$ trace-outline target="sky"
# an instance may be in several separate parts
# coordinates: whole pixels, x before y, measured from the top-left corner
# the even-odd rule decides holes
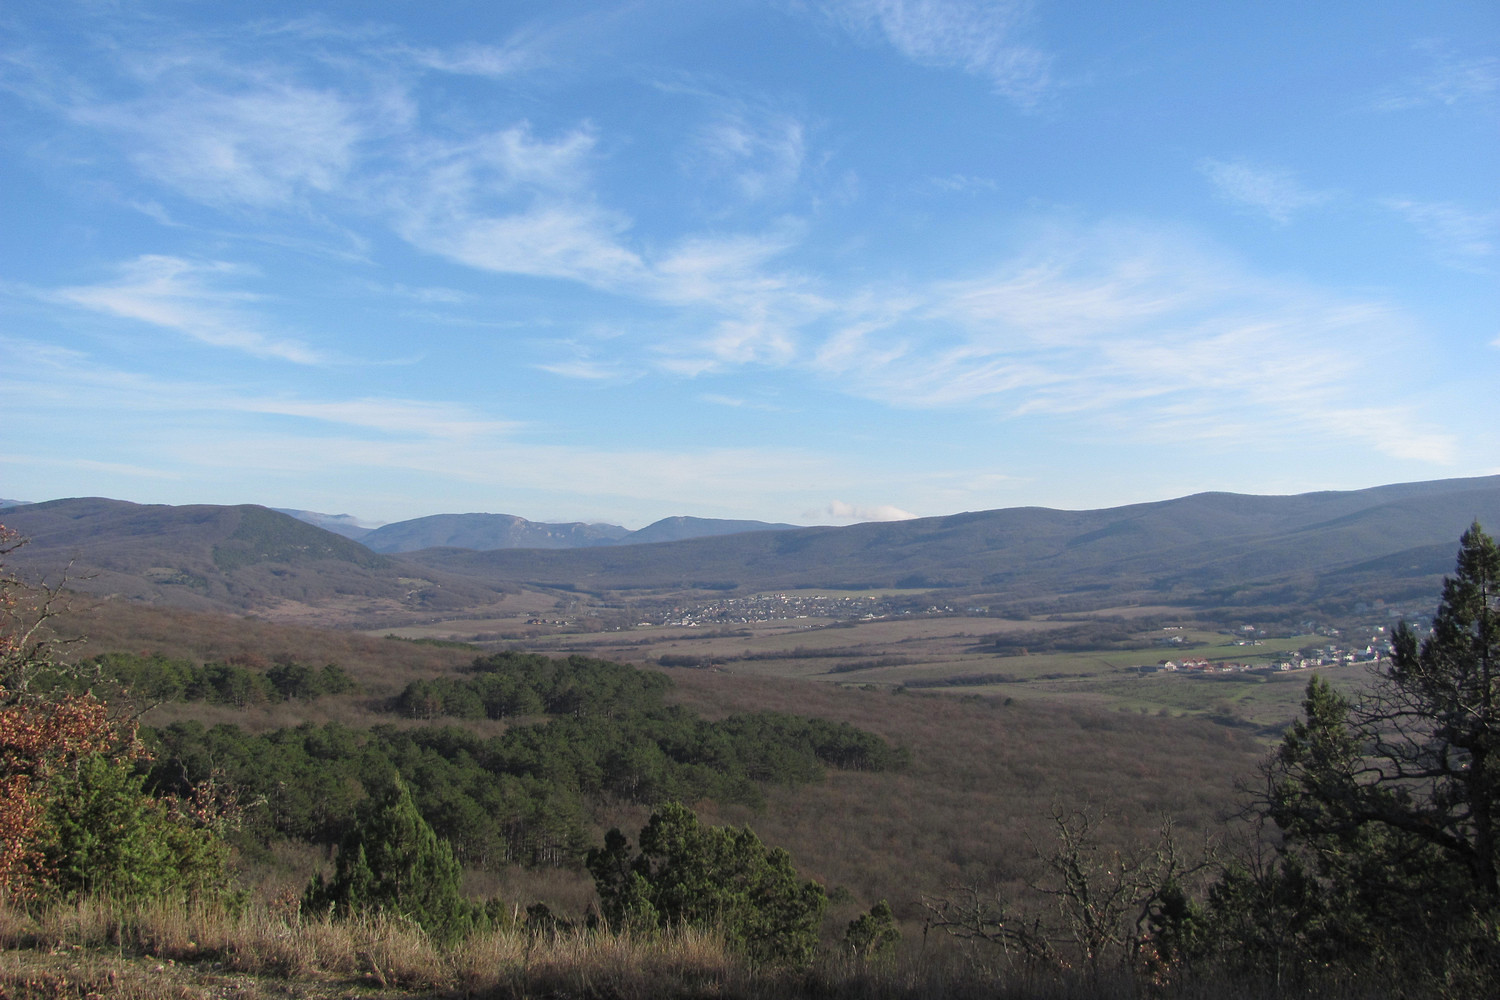
[[[104,496],[144,503],[248,503],[354,515],[372,524],[438,513],[483,512],[639,526],[672,514],[831,525],[1017,506],[1100,508],[1216,490],[1277,494],[1500,473],[1500,9],[1491,2],[1130,2],[922,0],[344,3],[22,0],[0,9],[0,498]]]

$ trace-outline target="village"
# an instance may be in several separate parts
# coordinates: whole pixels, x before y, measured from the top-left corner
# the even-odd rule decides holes
[[[1310,647],[1273,659],[1211,660],[1202,656],[1185,656],[1173,659],[1165,659],[1154,665],[1143,665],[1136,669],[1142,674],[1176,674],[1199,675],[1236,673],[1275,673],[1360,663],[1377,663],[1390,656],[1390,648],[1385,625],[1371,629],[1374,633],[1362,646],[1335,642],[1316,648]],[[1242,628],[1245,637],[1236,640],[1236,646],[1254,647],[1263,644],[1252,625]],[[1168,636],[1158,641],[1164,645],[1175,645],[1181,640],[1176,636]],[[1339,637],[1339,630],[1326,628],[1325,635]],[[1174,626],[1163,631],[1178,631]]]

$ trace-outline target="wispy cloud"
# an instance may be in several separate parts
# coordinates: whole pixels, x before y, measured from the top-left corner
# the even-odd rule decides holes
[[[406,47],[395,50],[420,67],[446,73],[501,79],[537,69],[548,64],[550,59],[532,36],[521,34],[500,45],[471,44],[449,49],[427,47],[421,48]]]
[[[339,93],[306,86],[265,73],[247,74],[229,87],[212,87],[180,69],[167,81],[158,80],[151,95],[129,102],[75,104],[71,114],[74,121],[120,135],[125,141],[130,159],[142,173],[205,203],[221,206],[279,207],[294,203],[310,193],[328,194],[339,190],[347,181],[369,118]]]
[[[703,170],[730,177],[737,195],[748,202],[784,196],[795,185],[801,174],[806,153],[806,137],[803,122],[785,113],[757,112],[742,103],[737,107],[725,109],[700,128],[695,145],[697,155],[690,158],[688,170],[701,174]]]
[[[1496,253],[1497,243],[1500,239],[1500,211],[1478,212],[1447,202],[1422,202],[1400,199],[1387,199],[1384,204],[1407,220],[1429,243],[1438,259],[1444,264],[1464,270],[1484,270]]]
[[[565,378],[589,381],[615,381],[627,376],[620,366],[614,363],[582,359],[571,359],[535,364],[536,369]]]
[[[1500,59],[1493,56],[1465,57],[1456,54],[1444,43],[1429,40],[1417,43],[1416,50],[1428,59],[1429,65],[1425,70],[1407,77],[1383,90],[1373,101],[1375,110],[1390,112],[1404,111],[1436,106],[1455,107],[1473,103],[1489,103],[1500,95]]]
[[[1138,439],[1224,438],[1248,443],[1296,434],[1352,441],[1393,456],[1445,460],[1456,444],[1400,403],[1387,406],[1388,419],[1368,423],[1349,418],[1374,385],[1375,367],[1404,337],[1405,319],[1386,303],[1349,298],[1251,274],[1196,241],[1140,226],[1108,226],[1089,231],[1062,231],[1037,244],[1029,253],[970,279],[908,290],[875,321],[854,322],[830,335],[814,361],[817,369],[852,392],[900,406],[990,408],[1016,418],[1043,413]]]
[[[1199,162],[1199,169],[1210,179],[1222,198],[1264,214],[1279,224],[1286,225],[1300,211],[1326,203],[1331,197],[1330,193],[1309,189],[1291,171],[1260,166],[1239,159],[1227,160],[1205,158]]]
[[[998,184],[994,179],[960,174],[952,174],[944,176],[930,178],[927,183],[933,189],[951,193],[961,193],[992,192],[998,190]]]
[[[748,400],[743,397],[712,393],[700,394],[698,399],[708,404],[736,409],[744,409],[768,412],[783,412],[783,407],[764,402]]]
[[[995,91],[1025,110],[1036,106],[1052,86],[1052,55],[1018,38],[1033,6],[1024,0],[832,0],[824,5],[836,19],[858,35],[881,37],[904,56],[917,64],[937,68],[954,69],[988,80]]]
[[[314,399],[290,393],[274,395],[242,391],[229,384],[170,379],[100,364],[81,351],[59,351],[46,345],[11,338],[1,341],[10,356],[25,361],[7,376],[6,393],[11,400],[71,399],[79,409],[112,412],[127,420],[134,414],[176,413],[190,416],[231,413],[297,418],[306,422],[370,433],[385,439],[467,442],[501,439],[525,426],[522,422],[492,418],[463,405],[393,397]]]
[[[116,443],[118,464],[127,468],[148,457],[157,474],[193,482],[199,490],[229,469],[255,468],[262,479],[289,475],[305,490],[310,482],[346,495],[350,482],[399,483],[429,496],[433,482],[442,482],[445,494],[481,497],[501,488],[511,497],[521,493],[593,498],[614,508],[627,501],[659,515],[663,503],[725,510],[726,516],[749,516],[758,511],[811,502],[805,494],[847,490],[867,478],[838,459],[792,447],[611,449],[536,443],[536,426],[523,425],[465,407],[429,400],[392,398],[317,398],[293,393],[277,396],[249,394],[229,384],[169,379],[97,365],[78,352],[58,352],[45,345],[7,339],[0,345],[18,364],[0,373],[0,406],[8,415],[33,412],[41,403],[87,430],[90,440]],[[31,462],[39,458],[21,446],[6,461]],[[228,420],[226,412],[265,419]]]
[[[508,434],[523,425],[519,422],[488,419],[465,408],[444,403],[384,397],[337,400],[306,400],[287,397],[229,395],[220,397],[219,408],[243,412],[292,417],[406,437],[455,441],[491,438]]]
[[[644,269],[640,258],[619,239],[631,224],[628,217],[595,204],[587,190],[588,158],[595,141],[589,130],[570,130],[551,140],[537,138],[525,123],[464,143],[430,144],[413,154],[409,171],[387,185],[383,196],[400,234],[415,246],[481,270],[576,280],[610,290],[638,280]]]
[[[245,315],[243,307],[254,296],[218,287],[224,277],[243,275],[243,270],[224,262],[196,262],[168,256],[146,255],[120,266],[118,280],[101,284],[63,288],[49,294],[52,299],[96,311],[169,329],[210,345],[238,350],[258,357],[275,358],[302,364],[315,364],[327,360],[321,353],[294,339],[280,337],[261,331],[255,318]]]

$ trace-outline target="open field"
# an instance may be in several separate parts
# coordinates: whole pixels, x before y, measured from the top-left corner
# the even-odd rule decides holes
[[[1239,623],[1204,624],[1186,610],[1158,606],[1020,620],[982,616],[906,614],[871,620],[794,616],[726,625],[644,625],[590,632],[578,623],[531,628],[524,648],[557,653],[579,652],[623,662],[700,666],[735,675],[821,681],[845,686],[914,687],[955,695],[980,695],[1002,699],[1059,699],[1076,704],[1149,713],[1211,716],[1273,732],[1296,716],[1309,673],[1319,671],[1340,687],[1357,688],[1368,676],[1365,665],[1342,665],[1279,673],[1252,671],[1202,676],[1163,673],[1142,675],[1138,669],[1185,656],[1266,668],[1303,648],[1325,646],[1330,638],[1312,633],[1265,637],[1245,646],[1235,631]],[[523,626],[518,620],[462,620],[392,630],[395,634],[416,638],[474,639],[475,635]],[[1044,651],[1049,636],[1067,635],[1090,625],[1121,635],[1106,648]],[[1172,647],[1160,643],[1168,634],[1182,640]],[[1360,646],[1376,626],[1368,625],[1360,635]],[[820,592],[813,596],[841,598],[849,595]]]

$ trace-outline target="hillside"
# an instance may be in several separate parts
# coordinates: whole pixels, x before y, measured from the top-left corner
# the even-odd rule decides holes
[[[360,542],[373,551],[383,553],[399,553],[435,547],[456,547],[483,551],[514,548],[545,549],[572,548],[611,544],[627,536],[630,532],[616,525],[575,523],[555,524],[529,521],[514,515],[479,513],[433,515],[384,525],[360,537]]]
[[[255,506],[146,506],[96,498],[61,500],[6,509],[5,522],[31,538],[14,563],[31,576],[56,575],[72,560],[76,589],[183,607],[256,612],[284,618],[384,625],[426,614],[460,614],[493,606],[501,592],[525,585],[600,595],[702,589],[725,593],[804,588],[937,590],[1017,611],[1078,610],[1142,603],[1210,608],[1283,607],[1338,609],[1432,595],[1450,566],[1452,541],[1472,522],[1500,524],[1500,476],[1283,496],[1206,493],[1173,500],[1092,511],[1016,508],[896,522],[775,530],[755,523],[676,518],[651,526],[660,534],[751,525],[738,533],[652,543],[608,544],[579,548],[429,548],[393,557],[366,548],[384,531],[423,523],[449,546],[476,543],[499,522],[520,522],[522,533],[601,527],[541,525],[503,515],[447,515],[378,528],[357,543],[286,515]]]
[[[949,589],[988,594],[1001,604],[1099,606],[1136,601],[1228,606],[1393,600],[1430,592],[1449,565],[1452,542],[1471,522],[1500,523],[1500,476],[1284,496],[1207,493],[1174,500],[1092,511],[1019,508],[895,522],[750,533],[651,545],[554,552],[433,550],[408,556],[424,565],[489,581],[547,584],[591,591],[700,588],[745,591],[800,587]]]
[[[733,520],[676,516],[661,519],[628,535],[616,544],[633,545],[722,536],[749,532],[799,530],[794,525],[747,520]]]
[[[60,583],[66,566],[67,587],[83,593],[200,610],[250,612],[291,619],[314,618],[332,623],[353,623],[374,617],[382,620],[496,603],[501,595],[497,588],[437,571],[421,570],[375,553],[349,539],[261,506],[141,505],[100,498],[80,498],[15,507],[5,511],[5,522],[30,540],[8,560],[23,577]]]
[[[677,516],[664,518],[634,532],[614,524],[573,522],[567,523],[534,522],[514,515],[479,513],[434,515],[393,523],[355,534],[335,523],[325,523],[330,517],[289,511],[302,519],[356,539],[371,550],[383,553],[399,553],[442,547],[488,551],[504,549],[568,549],[615,545],[634,545],[762,531],[793,530],[796,526],[749,520],[734,520]]]

